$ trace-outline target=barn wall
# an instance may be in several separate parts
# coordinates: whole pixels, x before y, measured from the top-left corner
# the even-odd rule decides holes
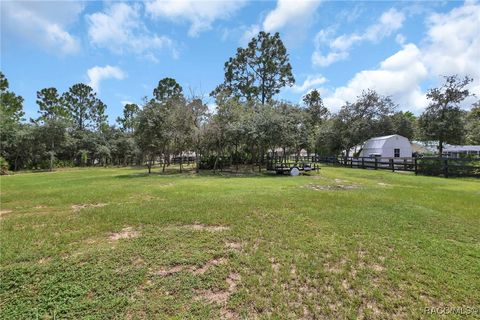
[[[409,140],[403,137],[399,136],[395,136],[388,139],[386,141],[383,148],[382,156],[387,157],[394,157],[394,149],[399,148],[400,150],[400,157],[412,157],[412,148],[410,143]]]

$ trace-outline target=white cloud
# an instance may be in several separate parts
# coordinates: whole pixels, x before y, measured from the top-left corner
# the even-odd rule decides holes
[[[474,82],[469,85],[470,92],[480,96],[480,38],[477,33],[480,28],[480,5],[474,2],[467,2],[462,6],[444,14],[432,14],[427,19],[427,28],[426,37],[421,41],[422,47],[411,43],[404,45],[402,49],[380,63],[379,68],[359,72],[344,86],[336,88],[327,93],[324,100],[326,105],[334,110],[338,110],[346,101],[354,101],[362,91],[371,88],[384,95],[391,95],[403,110],[408,110],[418,113],[429,104],[421,87],[425,81],[434,86],[440,85],[443,80],[441,76],[454,74],[473,77]],[[465,100],[464,107],[469,106],[473,100]]]
[[[405,15],[397,10],[392,8],[381,15],[377,23],[370,26],[362,33],[358,34],[359,33],[345,34],[332,39],[333,29],[330,28],[322,30],[317,34],[314,41],[316,49],[312,55],[312,64],[320,66],[327,66],[337,61],[343,60],[348,57],[350,48],[355,44],[366,41],[375,43],[390,35],[401,28],[405,19]],[[325,54],[322,53],[322,47],[328,46],[329,52]]]
[[[221,19],[226,19],[230,17],[245,4],[244,0],[217,1],[187,0],[153,0],[145,4],[146,10],[149,13],[154,17],[161,18],[166,18],[174,21],[183,20],[188,22],[191,24],[188,34],[193,37],[198,35],[201,32],[210,29],[214,21]]]
[[[95,90],[93,91],[99,92],[100,86],[100,82],[105,79],[113,78],[116,79],[121,80],[125,78],[125,74],[121,69],[117,67],[113,67],[107,64],[105,67],[96,66],[91,68],[87,70],[87,75],[89,79],[89,85]]]
[[[165,36],[161,36],[150,32],[142,21],[141,10],[141,5],[137,3],[130,5],[126,3],[114,3],[107,6],[104,12],[97,12],[86,16],[87,21],[89,26],[88,33],[90,41],[93,45],[106,48],[115,53],[121,53],[130,52],[141,55],[146,58],[155,62],[158,61],[154,52],[165,48],[171,50],[173,56],[177,57],[177,52],[171,39]]]
[[[290,0],[277,0],[276,7],[265,15],[262,23],[254,24],[249,27],[242,26],[243,34],[240,38],[239,43],[241,45],[245,45],[262,30],[266,32],[275,32],[283,29],[284,31],[282,37],[285,42],[291,44],[301,41],[306,33],[305,30],[311,23],[315,15],[317,9],[321,2],[321,0],[308,0],[304,1]]]
[[[260,26],[258,25],[252,25],[246,29],[240,39],[240,45],[246,46],[251,40],[253,38],[257,36],[257,35],[260,31]]]
[[[313,75],[315,76],[310,75],[304,80],[303,84],[299,86],[295,85],[290,89],[294,91],[294,92],[303,93],[310,89],[313,89],[327,81],[327,79],[321,75]]]
[[[278,0],[276,8],[268,13],[263,23],[263,29],[267,32],[276,31],[290,24],[304,24],[309,22],[320,4],[320,1],[316,1]]]
[[[413,110],[424,107],[424,101],[419,83],[427,77],[427,70],[421,59],[422,53],[416,45],[412,44],[406,44],[403,49],[381,62],[380,68],[372,70],[365,70],[358,73],[350,80],[346,86],[337,88],[325,97],[325,103],[328,107],[334,110],[338,110],[346,101],[353,101],[360,95],[362,91],[370,88],[375,90],[382,95],[391,95],[396,102],[403,106]]]
[[[61,55],[77,53],[80,48],[80,43],[78,39],[67,31],[67,27],[75,21],[83,10],[83,6],[81,3],[69,1],[59,2],[24,2],[2,1],[1,21],[2,36],[6,35],[2,32],[10,33],[13,37],[20,36],[32,42],[36,43],[47,50]]]
[[[428,25],[428,29],[426,43],[424,50],[424,58],[425,62],[431,71],[437,76],[453,74],[469,75],[475,78],[477,82],[480,82],[480,5],[475,2],[466,2],[464,6],[456,8],[445,14],[432,14],[427,21]]]
[[[127,105],[128,104],[133,104],[135,103],[129,100],[123,100],[119,102],[121,103],[120,104],[123,106]]]

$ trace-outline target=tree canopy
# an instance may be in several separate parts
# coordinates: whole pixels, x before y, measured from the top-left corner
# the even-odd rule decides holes
[[[264,104],[272,99],[274,95],[280,92],[280,89],[286,86],[292,86],[295,82],[287,51],[280,37],[279,33],[271,34],[263,31],[251,40],[246,48],[238,48],[236,56],[231,58],[225,63],[224,68],[225,73],[224,82],[213,91],[210,95],[216,95],[222,92],[235,97],[242,98],[249,101],[255,100]]]

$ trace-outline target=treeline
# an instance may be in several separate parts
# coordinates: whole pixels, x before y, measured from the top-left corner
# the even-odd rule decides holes
[[[396,133],[415,140],[439,140],[441,146],[445,143],[463,143],[480,144],[480,103],[476,103],[469,112],[460,109],[459,104],[471,94],[466,88],[472,79],[447,76],[443,86],[429,90],[427,94],[430,104],[418,119],[412,113],[397,111],[398,107],[390,97],[380,95],[372,89],[364,91],[355,101],[347,103],[334,115],[325,107],[318,90],[313,90],[304,96],[301,104],[275,100],[274,96],[285,86],[293,85],[295,81],[286,50],[278,34],[260,33],[244,48],[238,48],[236,55],[225,62],[225,80],[211,94],[216,103],[216,111],[210,113],[202,97],[187,96],[174,78],[161,79],[150,97],[145,97],[141,106],[134,104],[124,105],[123,116],[116,119],[116,125],[108,125],[105,105],[88,84],[75,84],[62,94],[55,88],[45,88],[37,92],[38,117],[27,121],[24,117],[23,98],[10,91],[6,77],[0,73],[0,90],[1,98],[0,119],[1,133],[0,146],[2,170],[45,169],[68,166],[115,165],[148,165],[149,171],[156,161],[163,164],[163,170],[174,159],[180,162],[180,169],[184,159],[194,159],[197,168],[216,168],[227,165],[240,164],[265,165],[268,152],[281,149],[282,153],[298,154],[303,148],[309,153],[334,155],[349,149],[371,137]]]

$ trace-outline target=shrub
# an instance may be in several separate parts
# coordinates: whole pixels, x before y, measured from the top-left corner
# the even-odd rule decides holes
[[[7,175],[9,174],[8,169],[9,169],[9,165],[8,163],[4,158],[0,156],[0,175]]]

